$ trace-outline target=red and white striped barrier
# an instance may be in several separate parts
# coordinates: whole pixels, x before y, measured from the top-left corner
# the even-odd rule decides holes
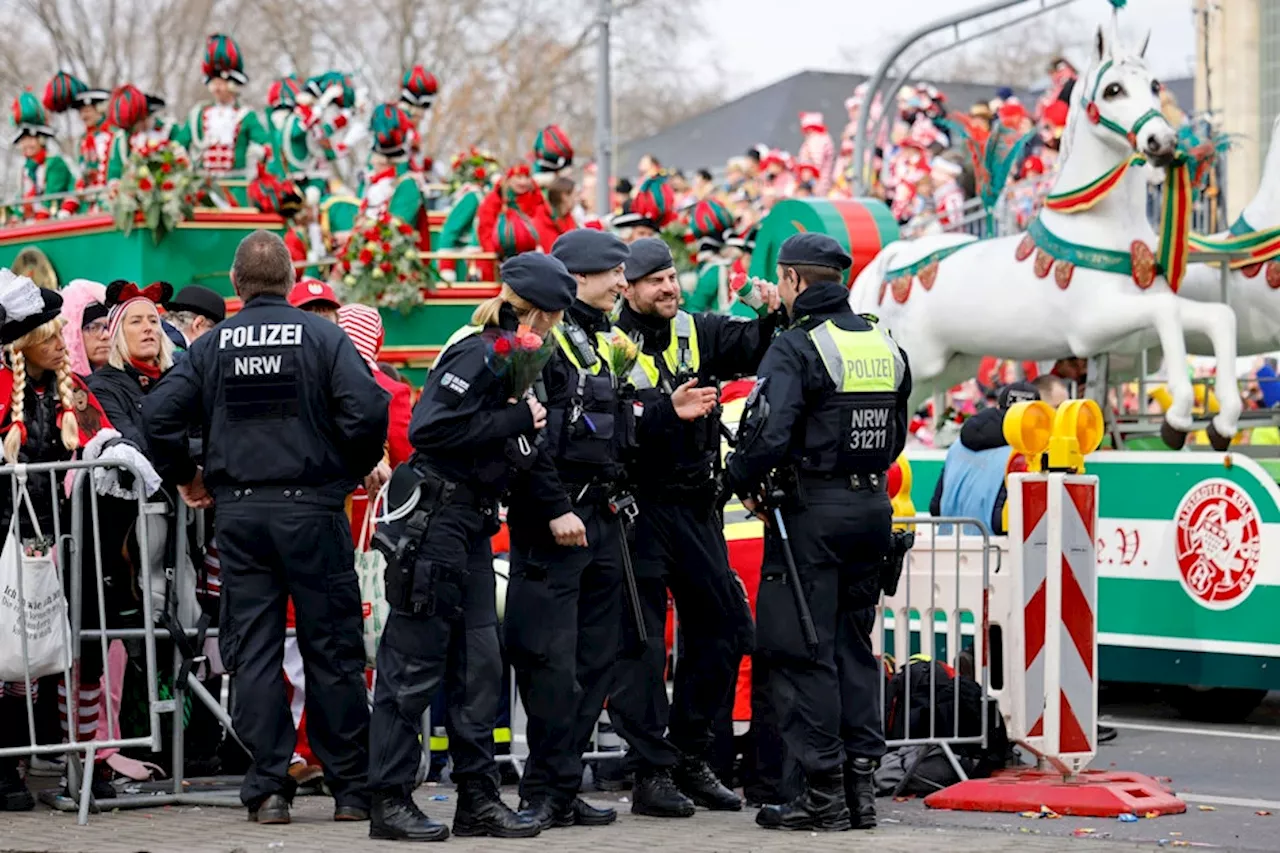
[[[1021,649],[1015,653],[1024,665],[1014,669],[1014,696],[1022,698],[1011,707],[1010,734],[1065,771],[1076,773],[1085,768],[1096,754],[1097,702],[1097,580],[1095,538],[1098,513],[1098,478],[1090,475],[1053,474],[1015,474],[1009,479],[1009,544],[1015,604],[1012,637]]]

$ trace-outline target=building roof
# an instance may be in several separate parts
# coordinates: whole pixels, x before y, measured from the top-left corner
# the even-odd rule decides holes
[[[815,71],[804,71],[692,117],[652,136],[628,142],[619,147],[618,173],[624,175],[634,173],[639,157],[650,152],[667,168],[679,168],[687,171],[700,168],[721,169],[729,158],[744,154],[750,146],[758,143],[795,153],[801,141],[799,112],[821,111],[832,136],[838,138],[848,120],[844,102],[868,75]],[[954,108],[966,111],[974,102],[993,99],[999,86],[993,84],[943,83],[930,81],[945,94]],[[1025,104],[1033,103],[1030,90],[1014,88],[1015,93]]]
[[[843,103],[867,75],[816,71],[804,71],[731,101],[672,126],[652,136],[627,142],[619,147],[616,170],[621,176],[635,173],[640,156],[652,153],[665,168],[689,171],[701,168],[721,170],[729,158],[743,155],[751,145],[759,144],[796,153],[802,138],[799,123],[800,111],[822,111],[830,133],[838,139],[848,119]],[[974,103],[995,98],[998,84],[948,83],[931,82],[946,95],[953,109],[965,111]],[[1163,81],[1185,112],[1192,110],[1194,99],[1194,78],[1179,78]],[[1035,101],[1032,89],[1014,88],[1015,93],[1029,108]]]

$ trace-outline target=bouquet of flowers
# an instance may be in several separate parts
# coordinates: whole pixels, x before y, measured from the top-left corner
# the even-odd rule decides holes
[[[543,337],[527,326],[521,325],[516,332],[494,330],[486,364],[494,374],[507,379],[511,397],[518,400],[528,392],[553,354],[555,347],[554,339],[550,336]]]
[[[374,219],[366,220],[353,230],[338,256],[342,274],[342,295],[345,300],[369,305],[395,308],[404,313],[423,303],[421,288],[428,271],[417,250],[416,232],[412,226],[394,219],[386,212]]]
[[[620,382],[626,381],[638,359],[642,340],[639,336],[634,340],[622,331],[615,329],[608,338],[607,360],[612,374]]]
[[[140,213],[142,222],[151,232],[156,243],[182,222],[191,218],[197,200],[207,188],[207,180],[196,173],[182,147],[168,140],[149,140],[133,147],[111,203],[111,207],[116,226],[126,234],[132,231]]]
[[[498,164],[495,157],[487,151],[473,146],[466,151],[455,154],[450,163],[451,172],[450,183],[451,192],[455,192],[465,184],[474,184],[482,188],[490,185],[499,174]]]

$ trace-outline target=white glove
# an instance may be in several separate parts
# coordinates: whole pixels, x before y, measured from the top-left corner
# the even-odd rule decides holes
[[[328,87],[317,102],[314,109],[320,111],[343,96],[343,87],[335,84]]]

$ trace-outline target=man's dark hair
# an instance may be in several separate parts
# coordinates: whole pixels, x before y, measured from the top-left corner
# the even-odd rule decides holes
[[[263,230],[257,230],[242,240],[237,249],[232,268],[233,283],[238,294],[245,303],[262,294],[286,295],[294,283],[296,276],[292,266],[292,258],[282,239],[273,233]]]
[[[758,164],[761,162],[762,157],[759,149],[752,147],[747,150],[746,155],[749,158],[753,160]]]
[[[702,179],[709,182],[713,181],[713,176],[709,169],[703,168],[697,170],[697,176]]]
[[[839,270],[825,266],[806,264],[786,264],[782,268],[794,270],[799,279],[810,285],[829,282],[836,283],[843,283],[843,273]]]

